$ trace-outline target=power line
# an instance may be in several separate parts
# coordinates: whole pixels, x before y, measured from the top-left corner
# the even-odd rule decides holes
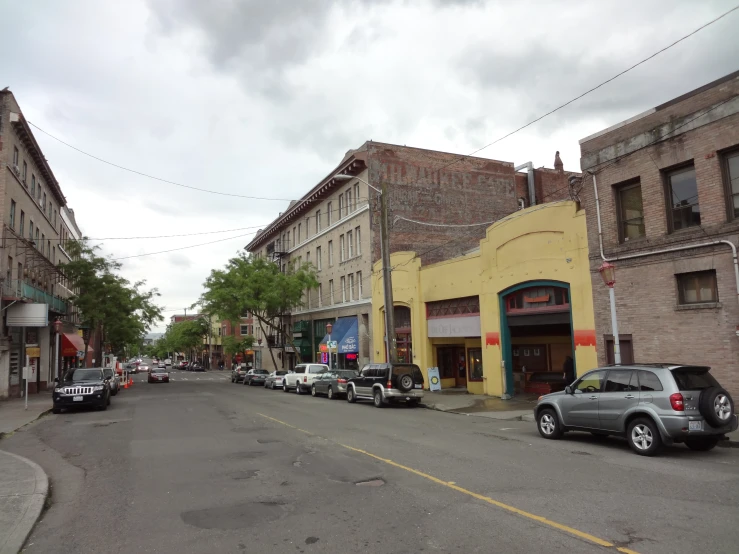
[[[488,225],[494,223],[494,221],[482,222],[478,223],[466,224],[446,224],[426,222],[411,219],[400,216],[397,216],[393,219],[396,221],[400,220],[422,225],[437,227],[454,228],[476,227]]]
[[[148,256],[166,253],[208,245],[245,237],[255,233],[248,233],[244,234],[199,244],[170,249],[162,251],[140,254],[110,259],[110,261],[116,261],[128,259]]]

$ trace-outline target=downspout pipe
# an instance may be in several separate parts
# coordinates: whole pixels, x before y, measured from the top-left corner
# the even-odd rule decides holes
[[[529,196],[530,206],[536,205],[536,198],[534,180],[534,172],[533,163],[534,162],[530,161],[523,164],[514,167],[514,171],[519,171],[524,168],[528,168],[527,178],[528,176],[528,190]]]
[[[614,257],[609,258],[605,256],[603,242],[603,235],[601,217],[596,174],[591,170],[586,171],[592,176],[596,209],[600,255],[603,260],[610,262],[637,258],[699,248],[711,246],[719,246],[723,244],[727,245],[731,248],[732,252],[736,286],[737,301],[739,304],[739,260],[737,252],[737,247],[732,241],[721,239],[704,242],[666,248],[653,251]]]

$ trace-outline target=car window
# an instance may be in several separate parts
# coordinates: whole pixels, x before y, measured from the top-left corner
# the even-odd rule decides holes
[[[397,376],[409,373],[413,376],[416,381],[420,377],[422,380],[422,374],[420,369],[417,365],[413,364],[403,364],[399,365],[393,365],[393,375]]]
[[[591,393],[596,392],[600,392],[602,387],[602,383],[606,373],[603,369],[599,371],[595,371],[587,374],[577,383],[576,388],[578,390]]]
[[[296,366],[294,370],[294,373],[298,374],[302,374],[305,373],[306,369],[306,366]]]
[[[253,371],[255,372],[253,373],[258,374],[269,374],[268,370],[258,369]]]
[[[111,369],[107,369],[103,371],[105,377],[107,378],[112,377],[113,373],[113,370]]]
[[[277,371],[273,374],[277,376],[282,376],[287,374],[289,372],[285,371]]]
[[[673,371],[672,374],[680,391],[703,390],[712,387],[718,387],[720,386],[716,379],[709,373],[707,369],[689,368],[682,368]]]
[[[640,388],[640,391],[645,392],[662,391],[663,389],[662,383],[655,373],[650,371],[640,370],[638,372],[638,376]]]
[[[609,370],[605,385],[604,392],[617,392],[638,391],[638,383],[634,371],[626,370]]]
[[[323,366],[319,365],[313,365],[311,366],[310,367],[310,373],[313,374],[319,374],[324,373],[328,370]]]

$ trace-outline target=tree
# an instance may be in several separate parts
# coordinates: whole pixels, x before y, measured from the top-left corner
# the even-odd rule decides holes
[[[236,336],[227,335],[223,337],[222,340],[223,350],[225,354],[232,356],[238,354],[246,355],[246,351],[252,349],[254,342],[254,337],[250,336],[242,336],[240,341]]]
[[[313,267],[308,263],[298,267],[292,267],[285,273],[281,272],[278,265],[259,257],[249,256],[242,252],[230,260],[222,270],[212,270],[204,285],[205,289],[198,302],[206,312],[215,314],[219,317],[233,322],[240,321],[245,314],[250,313],[256,318],[263,335],[279,334],[281,330],[279,325],[281,316],[290,312],[304,305],[304,296],[307,290],[316,289],[318,284]],[[274,366],[277,367],[272,342],[268,340],[267,344]],[[301,354],[292,344],[299,359]]]

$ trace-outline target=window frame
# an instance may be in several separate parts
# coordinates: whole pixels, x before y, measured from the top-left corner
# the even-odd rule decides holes
[[[737,146],[720,153],[721,158],[722,174],[725,190],[727,217],[727,221],[739,220],[739,208],[734,209],[734,203],[733,199],[735,196],[739,198],[739,187],[736,193],[733,192],[731,175],[729,169],[729,160],[735,157],[739,158],[739,146]],[[739,181],[739,173],[735,178]]]
[[[674,221],[674,208],[672,190],[671,177],[678,174],[686,171],[692,169],[695,175],[696,186],[697,204],[700,213],[700,194],[698,188],[698,180],[694,160],[691,160],[685,163],[667,168],[662,170],[664,189],[668,233],[673,233],[686,231],[694,228],[698,228],[702,226],[702,221],[696,225],[691,224],[686,227],[679,228],[675,228]],[[692,203],[691,206],[691,214],[692,212]]]
[[[344,199],[344,195],[340,193],[339,198],[339,215],[338,219],[341,219],[343,216],[344,206],[345,204]]]
[[[359,271],[356,273],[356,277],[358,285],[358,300],[361,300],[363,296],[362,275],[362,273],[363,272]]]
[[[355,255],[357,256],[361,256],[361,234],[360,227],[358,226],[354,229],[355,247]]]
[[[345,235],[341,233],[340,238],[340,263],[345,261]]]
[[[345,196],[346,214],[347,216],[351,213],[353,212],[352,205],[352,191],[351,187],[345,192]]]
[[[15,218],[17,207],[17,206],[16,202],[12,199],[11,199],[9,216],[9,220],[10,228],[14,230],[15,230]]]
[[[348,282],[349,296],[349,302],[355,301],[354,300],[354,286],[355,276],[352,272],[347,276],[349,277]]]
[[[19,234],[22,239],[24,237],[25,227],[25,213],[22,209],[20,212],[19,230]]]
[[[321,211],[319,208],[316,212],[315,219],[316,217],[315,226],[315,233],[318,234],[321,230]]]
[[[676,280],[678,306],[692,306],[704,304],[717,304],[719,301],[718,286],[717,273],[715,269],[705,270],[675,274]],[[709,300],[702,300],[700,299],[694,302],[686,302],[684,292],[682,281],[687,279],[692,278],[697,280],[699,275],[710,275],[713,279],[713,299]],[[699,297],[700,295],[700,287],[696,290]]]
[[[322,283],[319,283],[318,286],[318,306],[319,308],[323,306],[322,295]]]
[[[322,270],[322,250],[321,246],[317,246],[316,249],[316,262],[317,270],[320,271]]]
[[[328,202],[327,205],[327,227],[330,227],[332,223],[332,202]]]
[[[346,280],[345,276],[341,276],[340,281],[341,293],[342,303],[346,303]]]
[[[640,179],[636,178],[613,186],[615,196],[616,212],[618,227],[618,233],[619,243],[624,244],[630,242],[641,240],[646,238],[646,227],[645,223],[643,198]],[[639,194],[641,202],[641,221],[644,228],[644,234],[638,237],[631,239],[626,238],[625,227],[626,221],[634,221],[634,218],[626,220],[623,211],[622,193],[637,188],[639,189]]]
[[[347,259],[350,259],[354,257],[353,233],[353,231],[349,230],[351,231],[347,231],[346,235],[347,251],[348,255]]]
[[[334,280],[330,278],[329,283],[330,303],[330,305],[334,305],[335,301],[334,300]]]
[[[328,265],[329,267],[333,267],[334,263],[333,248],[333,240],[329,240],[328,243]]]

